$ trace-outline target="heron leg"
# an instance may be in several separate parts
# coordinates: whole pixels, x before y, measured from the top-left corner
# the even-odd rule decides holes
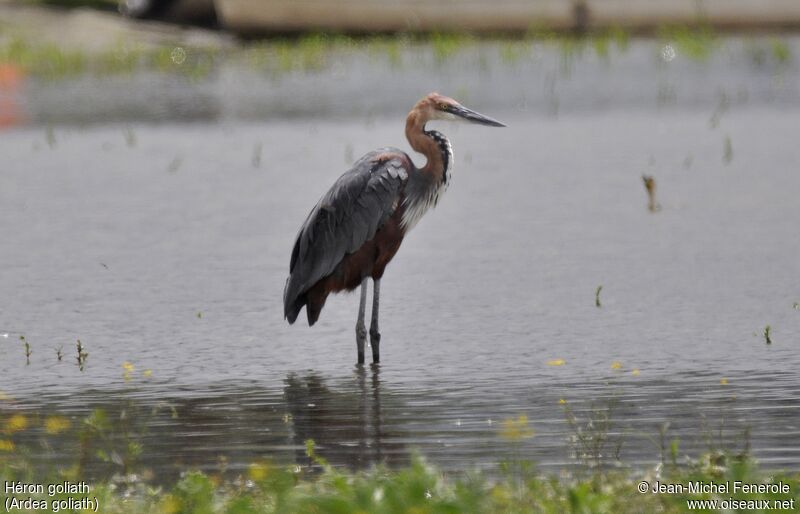
[[[365,360],[364,355],[364,350],[367,333],[365,323],[365,316],[367,289],[368,277],[364,277],[361,284],[359,312],[356,327],[356,337],[358,357],[358,363],[363,364]]]
[[[381,336],[379,330],[379,325],[378,321],[379,315],[379,301],[380,279],[374,279],[373,300],[371,322],[369,334],[370,334],[370,343],[372,350],[374,364],[380,362],[380,340]]]

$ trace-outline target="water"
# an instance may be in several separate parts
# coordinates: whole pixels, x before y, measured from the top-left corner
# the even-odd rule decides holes
[[[259,458],[303,462],[305,439],[314,438],[321,454],[337,465],[359,468],[381,461],[402,465],[416,449],[446,469],[491,468],[502,458],[523,456],[552,471],[571,467],[595,456],[574,441],[578,428],[610,415],[609,441],[598,460],[641,468],[660,462],[661,445],[678,438],[682,457],[718,447],[741,451],[747,446],[766,467],[800,469],[798,379],[800,242],[798,231],[797,67],[793,65],[759,67],[726,50],[704,64],[680,59],[666,71],[654,44],[642,42],[604,66],[587,57],[565,74],[558,59],[545,56],[515,66],[492,61],[487,80],[465,85],[466,105],[509,124],[505,129],[440,124],[455,149],[454,181],[442,201],[409,235],[382,281],[382,360],[380,367],[355,368],[354,327],[358,295],[331,296],[315,328],[283,321],[282,292],[295,233],[311,206],[356,157],[375,147],[404,144],[402,115],[412,100],[389,109],[391,94],[411,98],[455,80],[444,72],[420,87],[395,71],[396,84],[363,100],[368,108],[346,111],[353,97],[347,83],[315,96],[312,86],[342,70],[295,76],[298,109],[280,114],[286,82],[260,95],[232,85],[230,68],[196,87],[217,90],[227,108],[210,110],[204,96],[185,91],[207,114],[167,116],[168,110],[102,111],[123,93],[68,82],[62,104],[39,101],[61,86],[34,82],[22,96],[31,124],[2,133],[0,188],[0,388],[4,413],[61,414],[77,421],[97,407],[108,411],[116,438],[107,443],[117,451],[126,436],[143,443],[140,465],[165,481],[187,467],[238,471]],[[50,437],[59,443],[43,449],[40,427],[16,435],[40,462],[72,462],[81,452],[71,433]],[[526,414],[535,436],[515,443],[502,436],[504,421]],[[655,176],[660,212],[648,213],[641,174]],[[77,338],[90,354],[82,371],[75,360]],[[335,106],[319,117],[306,110],[326,103]],[[488,96],[491,85],[503,83],[508,95]],[[21,334],[34,350],[27,366]],[[551,90],[542,77],[550,72],[559,78]],[[255,122],[259,97],[268,115]],[[241,69],[241,82],[263,80]],[[771,325],[771,346],[764,342],[764,326]],[[152,79],[132,77],[133,90]],[[595,306],[595,289],[601,284],[601,308]],[[123,362],[135,366],[126,381]],[[672,83],[665,97],[659,81]]]

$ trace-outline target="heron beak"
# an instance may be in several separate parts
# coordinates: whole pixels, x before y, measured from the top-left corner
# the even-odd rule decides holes
[[[469,122],[488,126],[501,127],[505,127],[506,125],[496,120],[478,113],[462,106],[458,105],[454,106],[447,110],[452,114],[461,118]]]

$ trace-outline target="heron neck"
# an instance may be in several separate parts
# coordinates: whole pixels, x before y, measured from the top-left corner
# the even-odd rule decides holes
[[[446,137],[437,131],[426,131],[424,121],[418,121],[413,110],[409,117],[406,128],[406,135],[412,148],[425,156],[427,160],[426,164],[415,173],[411,174],[405,190],[405,209],[402,220],[402,226],[405,231],[410,230],[430,208],[436,205],[440,197],[449,185],[449,177],[453,159],[451,146]]]
[[[407,119],[406,130],[406,136],[412,148],[417,152],[425,156],[427,163],[419,170],[436,182],[447,180],[448,165],[450,164],[450,146],[445,136],[438,132],[425,130],[425,120],[420,118],[416,113],[412,112]]]

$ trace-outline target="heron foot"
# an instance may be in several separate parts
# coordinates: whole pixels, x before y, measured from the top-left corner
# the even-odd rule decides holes
[[[356,324],[356,338],[358,357],[358,363],[362,365],[365,361],[364,350],[366,341],[367,333],[366,327],[362,323]]]
[[[372,350],[373,358],[373,362],[376,363],[380,362],[380,343],[381,335],[375,327],[371,327],[369,332],[370,336],[370,343]]]

